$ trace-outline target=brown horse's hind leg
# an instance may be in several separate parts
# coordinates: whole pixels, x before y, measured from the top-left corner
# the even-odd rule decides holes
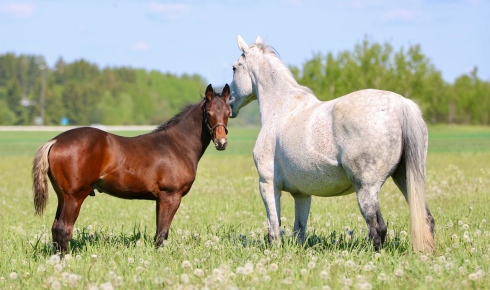
[[[62,253],[68,253],[68,245],[73,233],[73,227],[79,213],[84,198],[90,193],[88,192],[84,194],[82,199],[76,198],[70,195],[63,195],[62,202],[59,201],[58,207],[52,229],[53,242],[56,250]]]
[[[166,239],[167,241],[170,226],[176,212],[180,205],[181,201],[181,194],[175,194],[161,193],[157,200],[156,205],[156,219],[157,229],[155,237],[155,243],[156,247],[161,246]]]

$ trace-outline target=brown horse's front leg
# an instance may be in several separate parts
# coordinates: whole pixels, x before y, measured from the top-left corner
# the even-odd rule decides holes
[[[158,198],[156,204],[156,219],[157,229],[155,237],[155,243],[156,247],[160,247],[168,237],[169,229],[174,216],[176,212],[180,205],[182,196],[180,193],[172,193],[162,192]]]

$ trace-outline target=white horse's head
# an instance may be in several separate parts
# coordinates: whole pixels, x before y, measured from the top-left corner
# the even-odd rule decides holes
[[[261,53],[257,49],[257,45],[262,45],[262,40],[260,36],[257,37],[255,45],[249,46],[239,34],[237,38],[238,47],[243,53],[233,65],[233,80],[230,87],[231,91],[229,104],[232,110],[230,117],[235,118],[238,114],[240,109],[256,99],[256,89],[254,86],[252,79],[252,65],[256,62],[252,61],[257,57],[257,53]]]

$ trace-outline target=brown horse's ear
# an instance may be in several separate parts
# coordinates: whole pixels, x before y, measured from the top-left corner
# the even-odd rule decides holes
[[[207,101],[211,101],[211,100],[213,96],[214,92],[213,88],[211,84],[209,84],[206,89],[205,96]]]
[[[230,88],[228,84],[227,83],[223,89],[222,94],[222,95],[225,99],[225,101],[229,101],[228,100],[230,96]]]

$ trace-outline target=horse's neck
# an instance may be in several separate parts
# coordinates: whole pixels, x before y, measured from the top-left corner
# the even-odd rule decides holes
[[[205,127],[203,119],[203,113],[202,109],[203,103],[201,102],[191,109],[188,114],[168,130],[167,134],[171,135],[174,140],[177,144],[179,149],[179,154],[191,157],[195,160],[197,167],[197,163],[203,155],[211,140],[211,137],[208,131]]]
[[[283,74],[271,73],[266,73],[259,76],[255,76],[256,82],[256,93],[259,106],[260,115],[262,125],[271,121],[280,120],[293,114],[316,104],[320,102],[309,90],[299,85],[291,76]]]

